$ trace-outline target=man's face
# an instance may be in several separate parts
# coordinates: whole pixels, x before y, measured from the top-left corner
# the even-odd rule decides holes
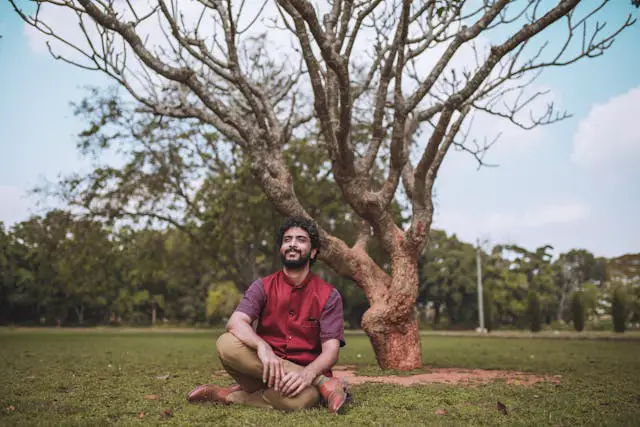
[[[297,227],[290,228],[284,233],[280,250],[280,255],[283,263],[286,268],[295,270],[305,268],[311,257],[315,257],[317,250],[311,248],[311,241],[309,235],[304,229]]]

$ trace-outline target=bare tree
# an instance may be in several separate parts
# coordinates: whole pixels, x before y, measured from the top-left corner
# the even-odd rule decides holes
[[[37,0],[38,11],[26,14],[11,2],[24,21],[65,46],[65,55],[51,48],[54,57],[84,68],[105,72],[126,89],[144,111],[167,117],[196,120],[214,129],[243,151],[268,198],[283,215],[309,215],[296,193],[282,154],[283,146],[298,132],[319,129],[318,141],[324,145],[336,185],[362,222],[360,238],[351,246],[323,229],[321,259],[338,273],[353,279],[364,291],[371,305],[362,321],[382,368],[413,369],[423,364],[414,307],[418,291],[417,261],[432,222],[434,181],[445,156],[452,146],[467,151],[482,163],[482,156],[490,144],[466,140],[474,114],[494,115],[526,128],[553,123],[569,116],[550,105],[539,111],[533,107],[544,95],[533,83],[543,69],[569,65],[581,59],[601,55],[623,29],[635,23],[630,14],[619,26],[606,31],[605,24],[591,21],[609,1],[560,0],[554,3],[538,0],[424,0],[330,0],[326,1],[290,0],[266,1],[248,8],[248,2],[226,0],[159,0],[150,8],[147,2],[114,0]],[[64,8],[75,14],[84,39],[73,40],[41,14],[41,6]],[[391,202],[403,191],[410,203],[411,220],[405,228],[396,223],[390,211]],[[390,256],[390,273],[376,264],[366,252],[371,237],[378,239]],[[274,46],[272,34],[289,36],[290,50]],[[385,180],[377,185],[371,177],[373,168],[385,167]],[[356,129],[367,129],[367,138],[355,138]],[[196,4],[198,12],[188,17]]]

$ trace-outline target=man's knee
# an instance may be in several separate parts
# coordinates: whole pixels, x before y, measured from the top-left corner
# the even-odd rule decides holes
[[[237,355],[239,350],[245,345],[232,334],[228,332],[226,332],[219,337],[216,342],[216,350],[218,355],[221,360],[227,360],[234,359]]]

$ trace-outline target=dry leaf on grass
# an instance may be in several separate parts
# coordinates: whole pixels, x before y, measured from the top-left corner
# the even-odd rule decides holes
[[[146,395],[145,394],[144,399],[149,400],[159,400],[160,398],[160,396],[156,394],[152,394],[150,395]]]
[[[436,416],[437,415],[447,415],[448,413],[448,411],[446,409],[440,408],[435,411]]]
[[[173,416],[173,414],[171,410],[167,409],[165,409],[160,415],[161,418],[168,418]]]
[[[161,380],[167,380],[170,376],[168,373],[167,375],[157,376],[156,375],[156,379]]]
[[[11,405],[6,408],[9,411],[15,411],[16,407],[15,409],[15,406]]]
[[[143,419],[145,415],[144,411],[142,411],[138,414],[138,418]]]
[[[497,410],[502,413],[502,414],[507,415],[507,409],[506,405],[499,401],[497,403]]]

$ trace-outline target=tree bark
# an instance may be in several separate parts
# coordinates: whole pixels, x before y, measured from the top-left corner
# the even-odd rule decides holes
[[[418,323],[415,308],[418,286],[417,261],[416,257],[406,253],[398,256],[392,256],[392,276],[384,283],[366,283],[362,286],[373,291],[368,294],[372,305],[363,316],[362,327],[369,337],[375,353],[378,365],[383,369],[409,370],[422,368],[422,358]]]
[[[375,352],[378,365],[383,369],[407,370],[418,369],[422,367],[422,358],[418,325],[418,320],[414,317],[409,318],[403,321],[397,321],[379,325],[371,325],[371,322],[365,322],[367,314],[375,308],[373,307],[368,310],[363,319],[363,327],[370,339],[372,345]]]

